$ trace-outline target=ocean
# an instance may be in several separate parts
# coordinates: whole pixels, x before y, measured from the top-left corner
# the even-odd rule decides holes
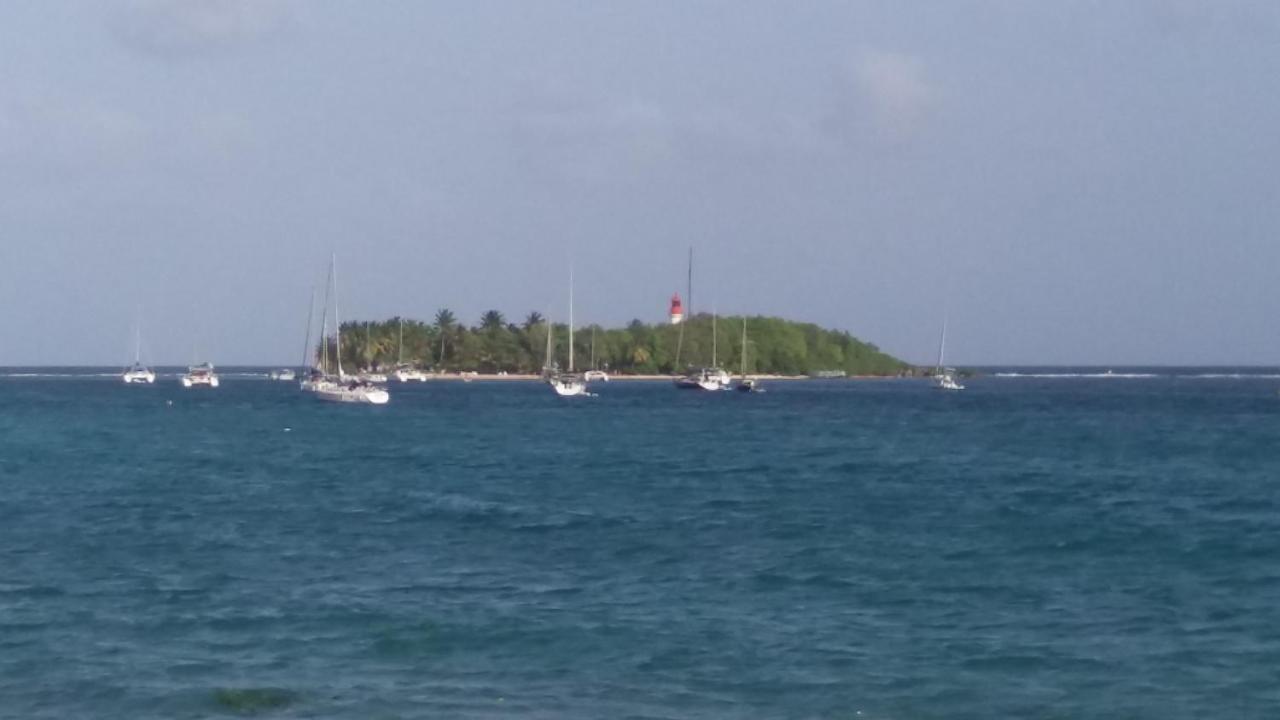
[[[0,370],[0,717],[7,718],[769,718],[1269,718],[1280,713],[1280,381],[1249,369],[993,369],[957,394],[935,392],[922,380],[773,382],[764,394],[678,392],[666,383],[616,382],[596,386],[597,398],[559,398],[537,382],[394,384],[386,407],[330,405],[245,372],[228,374],[219,390],[182,390],[170,374],[151,387],[125,387],[103,371]]]

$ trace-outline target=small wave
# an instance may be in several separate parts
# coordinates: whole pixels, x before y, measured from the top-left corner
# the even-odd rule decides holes
[[[1145,379],[1165,377],[1170,376],[1154,373],[1030,373],[1000,372],[991,374],[992,377],[1013,378],[1067,379],[1074,379],[1078,378],[1087,379]]]
[[[36,372],[9,372],[7,373],[0,373],[0,378],[67,378],[71,379],[84,378],[107,377],[118,377],[121,373],[58,373]]]
[[[1202,374],[1193,374],[1177,376],[1192,379],[1280,379],[1280,374],[1260,374],[1238,373],[1206,373]]]

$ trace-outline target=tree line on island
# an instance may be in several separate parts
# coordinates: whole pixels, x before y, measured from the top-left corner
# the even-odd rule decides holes
[[[548,329],[553,333],[556,363],[567,366],[568,326],[547,323],[541,313],[531,312],[520,322],[511,322],[497,309],[485,312],[476,326],[467,327],[449,309],[440,309],[432,322],[396,317],[379,322],[350,321],[342,323],[342,362],[346,368],[389,369],[401,362],[445,372],[474,371],[485,373],[537,373],[543,368]],[[699,314],[678,325],[650,325],[635,319],[624,328],[606,328],[596,325],[574,328],[575,364],[578,370],[597,368],[620,374],[669,374],[711,364],[714,323],[718,364],[737,373],[741,362],[743,317],[721,317],[713,323],[711,315]],[[747,317],[747,373],[797,375],[835,371],[855,375],[895,375],[910,371],[909,365],[844,332],[772,317]]]

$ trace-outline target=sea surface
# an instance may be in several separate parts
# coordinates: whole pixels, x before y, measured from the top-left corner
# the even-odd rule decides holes
[[[1249,369],[1047,369],[993,369],[956,395],[933,391],[921,380],[774,382],[763,395],[683,393],[662,382],[600,383],[597,397],[561,399],[536,382],[394,384],[388,407],[330,405],[245,371],[230,373],[219,390],[182,390],[171,373],[151,387],[124,387],[105,370],[0,369],[0,717],[7,718],[922,718],[1275,718],[1280,706],[1280,379]]]

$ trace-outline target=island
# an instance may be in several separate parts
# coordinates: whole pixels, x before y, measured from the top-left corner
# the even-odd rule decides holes
[[[521,322],[511,322],[498,310],[487,311],[473,327],[460,322],[451,310],[441,309],[431,321],[397,317],[378,321],[347,321],[341,327],[342,362],[345,368],[375,370],[407,365],[443,373],[467,373],[527,375],[539,372],[544,365],[548,331],[552,334],[555,361],[562,367],[567,366],[569,334],[567,325],[548,323],[538,311],[527,314]],[[600,369],[615,375],[666,375],[683,372],[689,367],[708,366],[714,363],[735,373],[741,371],[744,317],[698,314],[675,324],[648,324],[636,319],[623,328],[606,328],[595,324],[574,328],[575,367],[579,370]],[[797,376],[895,376],[913,373],[912,366],[845,332],[775,317],[746,316],[746,373],[754,375]],[[328,351],[333,353],[333,337],[327,337]],[[317,342],[317,358],[324,343]]]

